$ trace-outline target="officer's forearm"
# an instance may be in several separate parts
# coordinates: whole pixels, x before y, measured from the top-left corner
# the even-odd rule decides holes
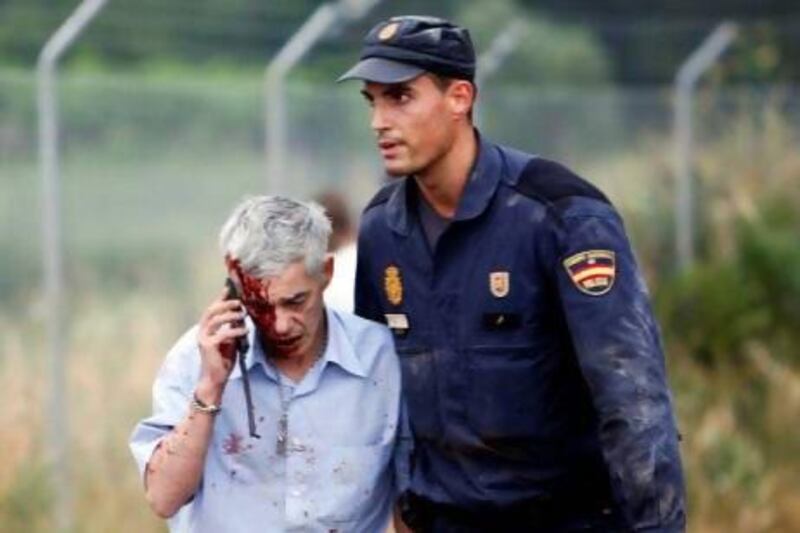
[[[192,410],[181,423],[176,426],[161,442],[154,452],[146,468],[145,477],[146,498],[153,511],[162,518],[168,518],[174,515],[191,497],[196,491],[202,476],[207,450],[213,433],[214,415]]]
[[[680,458],[677,446],[677,436],[671,416],[671,408],[665,384],[650,383],[647,394],[639,396],[634,394],[620,395],[612,401],[602,401],[599,397],[608,400],[610,395],[597,395],[595,399],[599,414],[603,451],[622,511],[635,531],[647,531],[656,524],[659,532],[674,531],[667,528],[680,519],[683,507]]]

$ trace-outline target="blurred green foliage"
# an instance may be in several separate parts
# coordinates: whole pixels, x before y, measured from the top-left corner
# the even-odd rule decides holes
[[[468,28],[477,50],[487,51],[495,39],[508,33],[511,24],[520,25],[522,34],[511,53],[504,59],[502,67],[492,78],[491,83],[506,86],[510,83],[534,84],[539,87],[546,86],[563,86],[571,84],[607,84],[611,78],[609,59],[590,29],[584,26],[566,24],[535,16],[512,0],[497,0],[491,3],[481,2],[471,2],[466,4],[460,13],[459,22]]]
[[[731,257],[713,257],[707,259],[690,271],[660,283],[657,299],[666,330],[680,337],[679,342],[703,364],[738,363],[748,343],[755,338],[779,346],[775,356],[800,364],[797,347],[800,342],[800,228],[800,211],[782,198],[765,202],[763,221],[739,221],[735,229],[736,253]],[[796,342],[789,342],[788,337],[794,337]]]
[[[741,270],[741,264],[701,264],[689,272],[672,280],[661,283],[656,296],[664,330],[679,337],[686,350],[702,363],[709,365],[722,361],[728,362],[737,358],[744,342],[764,328],[768,321],[768,310],[756,306],[760,296],[757,289]]]
[[[733,118],[714,141],[700,148],[696,174],[702,190],[698,221],[701,244],[696,265],[683,273],[660,268],[653,299],[663,328],[672,380],[684,439],[684,458],[691,503],[689,514],[696,531],[795,531],[800,526],[800,515],[795,511],[800,497],[800,428],[794,422],[800,414],[800,289],[800,157],[795,149],[800,131],[772,108],[757,114],[743,113]]]
[[[690,0],[649,0],[645,2],[632,2],[628,0],[567,0],[519,0],[518,4],[531,10],[570,24],[578,24],[593,32],[613,62],[615,80],[624,83],[662,83],[672,80],[678,67],[722,20],[735,21],[741,31],[733,51],[726,54],[724,71],[730,80],[743,81],[756,81],[797,80],[800,76],[800,65],[792,59],[800,53],[800,34],[795,30],[800,8],[795,0],[717,0],[702,2]]]
[[[755,343],[764,346],[772,358],[790,364],[800,364],[800,256],[800,160],[795,149],[799,134],[795,124],[773,106],[760,114],[742,113],[727,126],[719,129],[717,140],[701,152],[696,171],[700,189],[698,228],[701,248],[696,266],[687,272],[664,276],[659,283],[656,299],[665,329],[677,346],[703,365],[746,364]]]
[[[799,80],[800,66],[792,59],[800,53],[800,34],[795,30],[800,8],[793,0],[716,0],[703,2],[652,0],[645,3],[622,0],[599,2],[588,0],[504,0],[497,2],[453,0],[398,0],[379,3],[364,20],[339,24],[310,57],[312,76],[329,79],[351,62],[367,29],[376,21],[396,14],[427,14],[451,18],[472,28],[481,52],[490,41],[486,28],[497,30],[515,19],[529,19],[532,31],[525,46],[531,52],[519,52],[506,75],[520,81],[559,80],[571,75],[573,84],[608,78],[625,83],[662,83],[671,81],[677,68],[722,19],[736,20],[744,28],[742,44],[730,58],[726,72],[740,80]],[[174,63],[212,64],[221,63],[261,68],[324,0],[285,0],[268,2],[250,0],[121,0],[110,2],[65,61],[74,64],[130,68],[165,59]],[[0,60],[4,65],[32,66],[45,41],[77,4],[77,0],[4,0],[0,7]],[[587,55],[586,43],[594,48]]]

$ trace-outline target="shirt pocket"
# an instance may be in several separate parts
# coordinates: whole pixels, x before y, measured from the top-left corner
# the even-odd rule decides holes
[[[392,479],[389,465],[394,445],[393,441],[383,444],[364,446],[332,446],[327,448],[327,453],[321,459],[317,476],[318,510],[319,521],[334,528],[349,524],[357,520],[363,520],[369,515],[388,510],[392,497]],[[352,530],[345,527],[342,531]]]

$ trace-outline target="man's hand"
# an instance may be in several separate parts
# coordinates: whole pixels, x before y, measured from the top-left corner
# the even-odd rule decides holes
[[[227,290],[221,294],[219,298],[210,304],[201,317],[199,324],[198,343],[201,356],[201,372],[196,392],[199,399],[205,403],[218,405],[220,401],[228,378],[235,364],[236,352],[236,339],[247,334],[247,329],[243,321],[246,315],[240,301],[232,299],[226,301]]]

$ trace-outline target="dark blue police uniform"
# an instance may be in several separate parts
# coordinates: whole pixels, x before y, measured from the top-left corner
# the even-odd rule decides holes
[[[618,213],[601,192],[558,163],[479,140],[479,153],[454,218],[432,250],[418,217],[419,194],[413,178],[398,178],[381,190],[363,213],[359,241],[356,292],[356,313],[391,326],[402,363],[405,398],[415,445],[410,460],[408,496],[413,512],[407,516],[423,531],[681,531],[685,528],[684,489],[676,431],[658,328],[651,311],[648,295]]]

